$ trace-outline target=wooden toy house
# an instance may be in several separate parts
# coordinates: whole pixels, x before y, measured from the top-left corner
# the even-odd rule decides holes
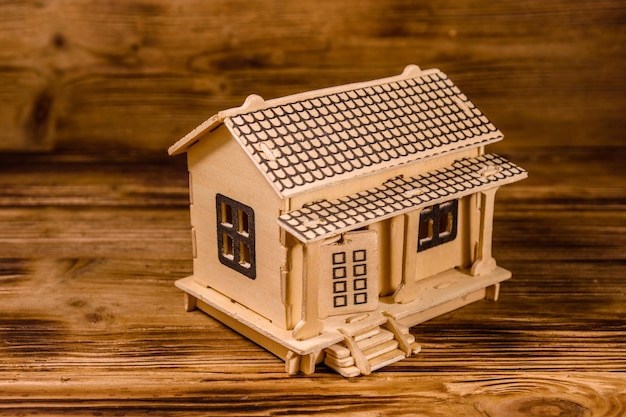
[[[480,299],[497,299],[500,283],[512,275],[496,264],[491,252],[494,199],[498,187],[527,177],[524,170],[496,155],[485,153],[484,146],[502,139],[502,135],[444,74],[437,69],[423,70],[412,64],[400,76],[320,90],[266,101],[256,95],[250,96],[241,107],[225,110],[210,118],[168,149],[172,156],[186,151],[188,160],[193,251],[193,275],[176,282],[185,293],[186,310],[199,308],[284,359],[287,373],[312,373],[321,361],[345,376],[363,375],[420,351],[407,328]]]

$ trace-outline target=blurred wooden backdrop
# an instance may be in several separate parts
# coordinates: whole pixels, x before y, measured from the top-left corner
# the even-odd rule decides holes
[[[415,63],[424,68],[437,67],[450,75],[507,136],[506,147],[567,146],[624,146],[622,122],[626,101],[626,2],[618,0],[528,0],[506,1],[464,0],[425,1],[411,0],[301,0],[297,1],[167,0],[0,0],[0,150],[164,149],[214,112],[239,105],[252,91],[266,98],[400,73],[406,64]]]

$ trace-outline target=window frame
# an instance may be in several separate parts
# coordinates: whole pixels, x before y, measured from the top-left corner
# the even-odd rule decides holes
[[[426,250],[452,241],[456,239],[458,226],[458,199],[453,200],[433,205],[425,208],[420,212],[420,216],[418,228],[418,239],[417,252],[422,252]],[[444,222],[441,221],[446,217],[449,219],[445,222],[446,230],[440,230]],[[427,227],[426,236],[424,233]]]
[[[216,223],[218,260],[224,265],[236,271],[253,280],[256,279],[255,238],[255,223],[254,210],[250,207],[217,192],[216,197]]]

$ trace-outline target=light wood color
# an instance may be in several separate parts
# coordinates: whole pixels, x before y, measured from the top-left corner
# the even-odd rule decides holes
[[[288,377],[283,361],[200,311],[185,313],[174,281],[192,272],[185,158],[168,158],[162,154],[118,154],[0,155],[0,378],[0,415],[136,415],[146,410],[163,415],[356,415],[453,415],[478,416],[577,415],[597,417],[620,417],[626,407],[626,373],[624,279],[626,207],[622,177],[625,148],[586,150],[573,148],[514,151],[509,156],[532,173],[526,181],[499,190],[495,208],[494,255],[500,264],[516,272],[501,288],[499,302],[482,301],[410,328],[423,350],[417,355],[350,381],[318,363],[315,375]]]
[[[495,187],[480,193],[480,219],[479,236],[476,248],[476,252],[475,260],[471,268],[471,275],[479,275],[493,271],[496,266],[496,262],[492,255],[493,218],[495,201],[495,195],[498,188]]]
[[[262,315],[280,327],[287,328],[287,319],[284,305],[281,300],[283,291],[281,287],[280,269],[284,264],[286,256],[286,248],[281,245],[275,216],[283,207],[283,203],[272,191],[261,174],[253,167],[241,148],[231,137],[225,127],[221,126],[213,131],[210,140],[199,141],[188,154],[188,169],[192,173],[193,203],[190,207],[192,225],[195,237],[195,245],[198,256],[194,258],[194,278],[204,286],[209,286],[237,302],[245,305]],[[252,279],[222,264],[218,259],[216,228],[217,221],[216,206],[216,196],[219,192],[245,205],[250,206],[254,210],[256,251],[256,278]]]
[[[324,364],[345,377],[353,377],[361,375],[369,375],[374,371],[399,361],[420,351],[420,347],[415,341],[415,337],[409,333],[409,329],[398,324],[392,317],[388,316],[383,329],[380,325],[357,334],[352,334],[340,330],[344,335],[344,341],[330,346],[324,349],[325,353]]]
[[[302,299],[302,319],[295,327],[293,331],[293,337],[297,340],[304,340],[321,334],[323,327],[323,323],[319,320],[318,303],[318,294],[319,292],[318,285],[320,262],[319,263],[321,242],[315,242],[306,246],[304,250],[304,273],[302,277],[302,284],[303,290]]]
[[[341,240],[336,239],[331,243],[321,245],[320,255],[317,261],[318,267],[318,277],[314,284],[318,294],[318,316],[322,319],[332,315],[356,315],[360,312],[374,311],[378,306],[379,290],[378,292],[379,272],[378,263],[379,255],[378,236],[375,231],[368,230],[345,233],[341,236]],[[353,285],[354,278],[352,269],[354,264],[351,258],[354,250],[367,250],[367,302],[357,305],[352,302],[354,292]],[[333,254],[339,252],[344,253],[347,261],[344,265],[345,276],[340,280],[343,285],[342,292],[347,298],[347,306],[338,308],[334,304],[335,286],[333,281],[337,281],[333,273]]]
[[[395,340],[397,340],[399,344],[400,349],[404,352],[406,357],[410,357],[412,354],[417,353],[422,349],[412,347],[412,343],[403,336],[410,331],[408,328],[402,329],[398,323],[389,315],[387,315],[387,321],[385,327],[389,329],[394,335]]]
[[[252,93],[241,106],[224,110],[210,117],[168,148],[169,155],[187,154],[190,177],[190,203],[194,273],[175,284],[200,303],[199,308],[289,362],[285,368],[289,374],[295,370],[295,355],[300,355],[300,369],[309,375],[323,358],[322,351],[338,342],[342,334],[362,335],[364,325],[380,326],[389,317],[402,320],[409,327],[436,313],[442,314],[477,300],[474,295],[486,295],[485,289],[511,277],[509,272],[496,266],[490,253],[495,187],[525,179],[527,172],[495,154],[484,154],[484,146],[502,140],[502,134],[440,70],[409,65],[398,75],[268,100]],[[378,346],[366,355],[346,340],[361,376],[398,360],[414,351],[396,330],[395,347]],[[472,279],[463,271],[469,266],[463,259],[475,242],[470,241],[463,219],[475,217],[467,210],[480,210],[477,260],[471,270]],[[478,192],[483,194],[479,208],[459,206],[459,200]],[[381,255],[394,257],[393,251],[402,254],[382,265],[402,270],[380,270]],[[390,121],[386,108],[398,108],[407,116]],[[296,322],[293,306],[300,306],[301,318]],[[394,293],[380,300],[379,282],[385,293]],[[369,313],[361,319],[352,320],[355,313]],[[354,374],[339,365],[341,375]],[[392,218],[402,218],[401,228]],[[397,91],[388,95],[384,89]],[[373,230],[363,230],[376,223]]]
[[[354,338],[348,334],[345,334],[344,342],[347,347],[348,348],[357,368],[362,375],[369,375],[372,371],[371,367],[366,357]],[[343,333],[342,329],[338,330]]]
[[[402,231],[402,242],[400,246],[395,246],[405,248],[402,252],[402,265],[401,272],[391,271],[391,275],[401,275],[402,279],[401,283],[398,287],[393,295],[394,302],[399,303],[408,303],[415,299],[417,290],[415,285],[416,277],[416,250],[412,249],[417,247],[418,233],[420,214],[421,210],[415,210],[402,216],[403,222],[403,227],[400,227]]]

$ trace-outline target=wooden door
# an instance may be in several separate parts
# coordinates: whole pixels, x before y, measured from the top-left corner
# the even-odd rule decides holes
[[[319,297],[320,311],[320,318],[336,315],[362,312],[376,310],[378,303],[378,259],[377,232],[368,230],[344,233],[339,240],[321,246],[320,273],[319,281],[320,289]]]

